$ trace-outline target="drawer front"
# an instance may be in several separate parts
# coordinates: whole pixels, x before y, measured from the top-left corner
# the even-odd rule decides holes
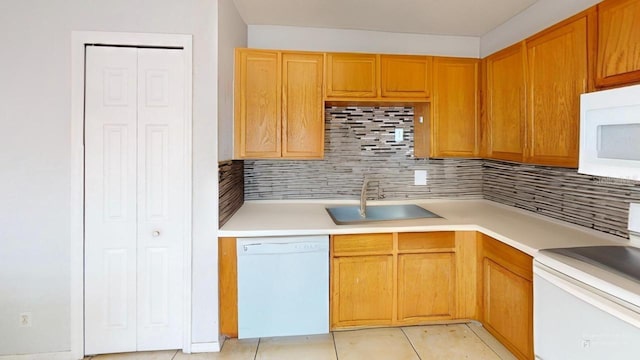
[[[409,233],[398,233],[398,249],[400,252],[407,251],[416,251],[420,250],[424,251],[435,250],[449,250],[453,251],[455,247],[455,232],[449,231],[445,232]]]
[[[393,249],[393,235],[389,233],[384,233],[382,234],[364,234],[342,235],[334,235],[332,241],[333,251],[334,255],[369,253],[373,253],[377,254],[384,253],[391,253]]]

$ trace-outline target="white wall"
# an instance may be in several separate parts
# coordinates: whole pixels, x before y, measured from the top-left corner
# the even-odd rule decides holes
[[[539,0],[531,6],[496,28],[481,37],[480,44],[480,51],[481,57],[487,56],[510,45],[522,40],[552,25],[565,19],[602,1],[603,0],[574,0],[570,1],[552,0]]]
[[[479,57],[479,38],[475,37],[428,35],[367,31],[359,30],[333,29],[264,25],[249,25],[248,36],[248,46],[253,48],[322,51],[417,54],[460,57]]]
[[[217,254],[217,73],[217,1],[213,0],[68,0],[62,1],[40,0],[1,0],[0,5],[0,42],[2,49],[0,62],[0,354],[10,354],[67,351],[70,346],[70,106],[71,77],[70,73],[71,31],[76,30],[193,34],[193,180],[193,342],[214,342],[218,340],[217,303],[217,271],[215,258]],[[30,328],[17,328],[19,312],[32,312],[34,325]]]
[[[233,92],[234,70],[234,48],[239,47],[247,47],[247,26],[242,19],[232,0],[218,0],[218,47],[218,131],[219,135],[218,152],[218,157],[220,161],[228,160],[232,159],[233,153]]]

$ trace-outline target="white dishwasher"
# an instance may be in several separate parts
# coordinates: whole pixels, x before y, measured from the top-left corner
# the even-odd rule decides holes
[[[329,238],[325,235],[318,236],[242,238],[237,240],[238,304],[238,335],[240,339],[247,338],[319,334],[329,333]]]

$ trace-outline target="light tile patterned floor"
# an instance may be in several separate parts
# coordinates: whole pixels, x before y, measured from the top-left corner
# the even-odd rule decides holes
[[[382,328],[335,332],[323,335],[268,338],[239,340],[231,338],[225,342],[220,353],[184,354],[178,350],[100,355],[84,358],[94,360],[268,360],[358,360],[362,359],[373,360],[434,360],[438,359],[447,360],[465,359],[484,360],[511,360],[516,358],[507,350],[480,325],[475,323],[462,324],[437,325],[390,328]]]

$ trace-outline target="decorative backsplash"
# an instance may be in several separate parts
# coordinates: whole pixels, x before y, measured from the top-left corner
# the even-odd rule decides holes
[[[358,199],[364,176],[370,179],[369,198],[378,199],[466,198],[482,198],[482,160],[448,159],[414,159],[413,154],[413,107],[326,107],[325,112],[325,156],[323,160],[245,160],[245,200],[270,199]],[[428,186],[414,186],[414,170],[428,170]],[[404,136],[403,141],[396,143],[394,133],[395,128],[403,128]]]
[[[243,161],[231,160],[229,161],[223,161],[219,163],[219,227],[222,227],[233,214],[241,207],[244,202],[244,188],[243,165]]]
[[[241,206],[244,200],[281,199],[358,199],[364,175],[370,179],[369,198],[390,200],[440,198],[483,198],[619,236],[627,237],[627,222],[629,202],[640,202],[640,183],[578,174],[575,169],[539,166],[478,159],[414,159],[413,154],[413,107],[326,107],[325,112],[325,158],[321,160],[246,160],[220,163],[220,227]],[[428,170],[428,186],[414,186],[414,170]],[[404,140],[397,143],[393,140],[395,128],[403,128]]]
[[[624,237],[628,235],[627,227],[629,202],[640,202],[640,182],[603,178],[580,174],[574,169],[537,166],[486,160],[484,166],[484,182],[483,193],[485,198],[491,200],[597,230]]]

